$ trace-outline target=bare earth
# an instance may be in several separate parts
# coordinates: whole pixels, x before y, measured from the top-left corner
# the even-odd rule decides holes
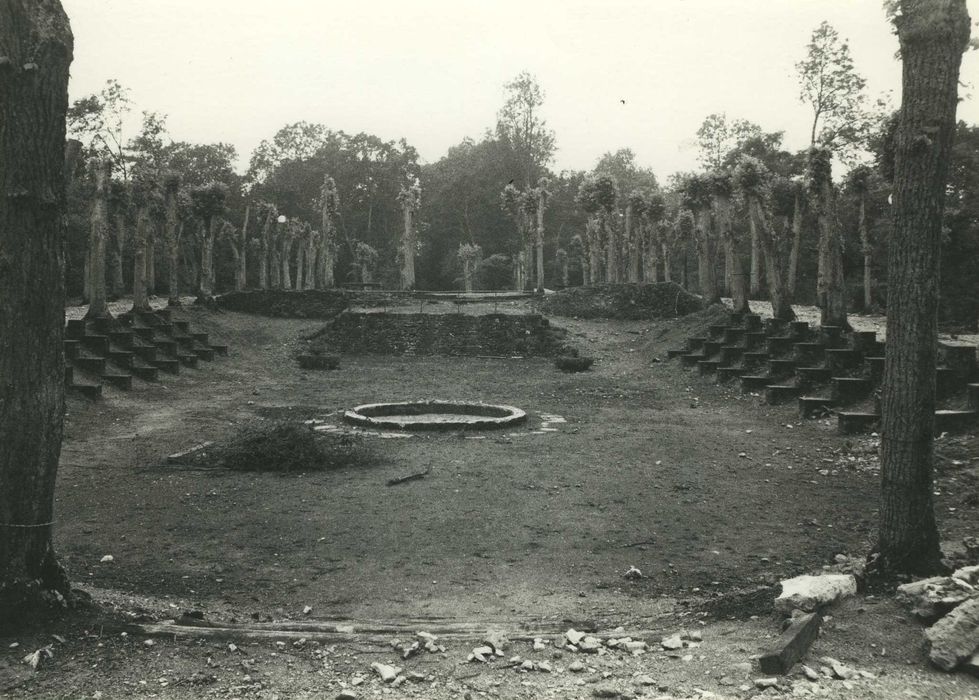
[[[834,657],[876,678],[812,683],[795,673],[764,693],[753,686],[759,670],[742,666],[779,635],[779,622],[730,595],[821,568],[840,553],[864,554],[873,538],[878,479],[875,438],[840,438],[828,421],[799,422],[790,407],[769,407],[686,373],[664,355],[686,335],[672,323],[554,320],[596,364],[588,374],[564,375],[545,360],[344,356],[338,372],[301,371],[291,357],[301,337],[322,324],[188,309],[184,316],[231,347],[231,356],[126,393],[108,388],[98,404],[70,398],[57,501],[56,547],[73,580],[106,606],[25,633],[0,632],[0,697],[333,698],[347,685],[361,697],[591,697],[598,687],[653,697],[875,697],[979,698],[979,681],[930,670],[921,647],[921,627],[889,600],[859,598],[836,608],[808,658]],[[528,426],[483,436],[421,435],[395,441],[368,437],[378,462],[367,468],[287,476],[194,470],[166,464],[166,456],[205,441],[222,441],[257,418],[338,419],[337,412],[365,402],[431,399],[477,400],[520,407],[530,415]],[[153,644],[111,629],[133,611],[158,620],[199,609],[212,622],[267,620],[417,621],[418,627],[474,623],[506,629],[629,628],[651,640],[655,651],[639,656],[615,653],[585,658],[516,641],[506,655],[550,661],[552,673],[518,672],[501,660],[491,664],[465,663],[478,639],[452,639],[445,654],[423,654],[402,662],[396,651],[357,636],[336,645],[247,642],[156,639]],[[941,460],[937,502],[945,538],[976,534],[976,456],[957,443],[956,468]],[[701,629],[704,643],[678,659],[659,649],[659,638],[682,629]],[[422,672],[427,679],[390,689],[371,672],[374,660]],[[55,655],[34,674],[21,661],[23,655],[49,643]],[[429,468],[426,477],[391,487],[387,480]],[[717,599],[733,601],[718,615],[704,612]],[[631,565],[644,572],[638,581],[622,577]],[[567,670],[575,659],[587,666],[580,674]],[[656,682],[641,686],[639,673]]]

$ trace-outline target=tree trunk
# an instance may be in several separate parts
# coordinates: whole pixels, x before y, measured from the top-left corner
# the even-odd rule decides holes
[[[863,279],[864,301],[864,311],[868,312],[873,304],[872,292],[872,262],[873,248],[871,243],[869,230],[866,218],[866,196],[862,194],[860,198],[858,219],[863,257]]]
[[[269,273],[269,287],[274,290],[281,289],[281,273],[282,269],[281,256],[281,243],[273,239],[270,246]],[[282,236],[281,225],[278,225],[277,232]]]
[[[664,273],[664,281],[668,283],[672,282],[670,264],[670,253],[668,245],[664,242],[662,246],[663,269]]]
[[[247,286],[247,259],[248,237],[248,230],[250,215],[250,206],[246,206],[246,209],[242,228],[239,234],[238,246],[239,254],[237,258],[235,286],[236,291],[244,290]]]
[[[147,311],[151,310],[147,290],[147,251],[149,244],[149,231],[152,225],[148,205],[141,205],[137,212],[136,236],[134,240],[133,273],[133,311]]]
[[[741,254],[739,243],[733,228],[731,199],[720,195],[715,198],[715,216],[724,248],[725,262],[725,271],[733,302],[733,311],[738,314],[749,313],[747,276],[745,268],[745,261]]]
[[[335,287],[334,268],[334,253],[332,233],[332,226],[329,222],[324,221],[323,231],[321,231],[321,239],[319,247],[318,267],[319,271],[319,283],[321,288],[328,289]]]
[[[823,183],[821,193],[817,196],[816,215],[820,231],[819,254],[819,287],[818,292],[821,315],[820,326],[836,326],[849,329],[846,306],[846,291],[843,275],[843,241],[836,223],[833,219],[830,211],[832,199],[832,183]]]
[[[536,236],[535,240],[536,246],[536,291],[543,292],[545,283],[544,278],[544,238],[545,232],[544,227],[545,195],[542,190],[538,195]]]
[[[801,251],[802,233],[804,221],[803,206],[803,199],[800,193],[796,192],[792,220],[792,233],[793,237],[789,263],[788,278],[788,282],[789,294],[794,298],[797,292],[797,284],[799,263]]]
[[[753,218],[749,217],[750,224],[751,242],[750,281],[749,295],[753,298],[758,298],[761,293],[761,281],[763,273],[764,263],[762,256],[762,251],[755,223]]]
[[[639,271],[638,248],[637,242],[634,238],[633,223],[633,209],[631,204],[627,204],[625,212],[624,231],[624,240],[628,249],[628,254],[627,281],[631,283],[638,282]]]
[[[305,267],[303,279],[303,289],[307,290],[311,290],[316,288],[317,234],[315,231],[309,231],[305,241],[306,248],[305,257]]]
[[[68,579],[56,561],[51,536],[54,517],[54,489],[62,439],[65,371],[62,350],[65,300],[63,242],[65,134],[68,71],[72,58],[73,40],[66,15],[57,0],[42,3],[31,0],[0,0],[0,52],[5,60],[0,66],[0,193],[0,326],[0,514],[0,625],[33,607],[53,590],[68,596]]]
[[[400,246],[401,269],[400,282],[402,290],[410,290],[414,288],[415,284],[414,253],[413,226],[413,213],[410,202],[406,201],[403,205],[403,228]]]
[[[156,238],[157,226],[152,220],[147,233],[146,254],[146,278],[147,292],[148,296],[155,296],[156,288],[155,262]]]
[[[720,293],[717,287],[715,267],[715,261],[716,245],[705,221],[703,212],[697,211],[695,215],[695,234],[697,251],[699,284],[702,297],[707,304],[712,304],[720,301]]]
[[[125,293],[125,286],[123,268],[123,256],[126,239],[126,218],[124,212],[117,212],[115,216],[115,223],[110,265],[112,296],[117,299],[122,297]]]
[[[98,161],[94,168],[95,190],[92,207],[86,282],[89,293],[89,307],[86,318],[104,318],[110,316],[107,304],[106,273],[106,250],[109,233],[108,192],[111,169],[111,162],[106,159]]]
[[[291,273],[290,268],[294,239],[290,231],[285,231],[285,237],[282,242],[282,248],[280,258],[282,270],[281,271],[281,288],[285,290],[292,289]]]
[[[194,303],[201,304],[209,304],[213,301],[214,283],[214,275],[213,252],[216,235],[216,228],[219,224],[216,216],[201,222],[200,261],[198,273],[198,296]]]
[[[303,289],[304,282],[305,260],[305,242],[304,238],[300,238],[295,246],[296,250],[296,273],[293,288],[298,291]]]
[[[752,196],[749,201],[750,214],[755,221],[755,228],[758,233],[758,240],[766,261],[765,269],[768,283],[770,300],[773,308],[773,318],[785,321],[790,321],[794,319],[795,315],[791,305],[791,297],[787,287],[783,271],[782,259],[777,246],[775,232],[757,196]]]
[[[165,215],[164,242],[167,254],[168,294],[168,306],[180,306],[179,287],[179,272],[180,222],[178,192],[169,190],[166,194],[165,207]]]
[[[618,271],[618,235],[616,229],[611,220],[611,212],[603,212],[601,220],[601,224],[604,230],[607,250],[606,264],[606,283],[610,284],[619,282]]]
[[[933,503],[933,443],[941,234],[945,192],[955,125],[958,80],[962,53],[967,45],[970,26],[965,0],[936,0],[929,2],[905,0],[897,25],[903,64],[903,93],[895,141],[894,228],[889,246],[887,320],[887,349],[883,382],[881,451],[882,481],[877,570],[926,576],[939,570],[941,553]]]

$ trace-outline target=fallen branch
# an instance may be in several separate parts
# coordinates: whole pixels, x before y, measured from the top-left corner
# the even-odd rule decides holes
[[[431,469],[427,467],[424,471],[410,474],[404,476],[392,478],[387,481],[387,485],[390,486],[396,485],[412,481],[421,479],[428,475]]]

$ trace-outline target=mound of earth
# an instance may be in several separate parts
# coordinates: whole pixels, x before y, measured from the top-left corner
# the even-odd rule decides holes
[[[263,290],[261,291],[240,291],[227,293],[217,298],[218,307],[222,309],[273,317],[327,319],[334,318],[353,303],[353,294],[343,290],[309,290],[303,291],[281,290]]]
[[[506,356],[528,356],[550,357],[569,354],[565,330],[551,326],[547,319],[539,315],[493,314],[479,316],[458,314],[345,313],[337,317],[311,339],[308,350],[312,354],[338,353],[403,355]]]
[[[605,318],[627,320],[652,320],[678,317],[703,309],[704,305],[700,298],[691,294],[675,283],[658,283],[654,284],[612,284],[564,289],[548,296],[541,302],[539,307],[542,313],[559,316],[585,318]]]

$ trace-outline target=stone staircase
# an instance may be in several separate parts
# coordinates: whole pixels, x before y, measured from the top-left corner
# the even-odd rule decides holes
[[[883,375],[885,346],[872,331],[847,331],[838,327],[810,327],[807,322],[781,322],[749,314],[741,316],[732,315],[728,323],[710,326],[705,336],[689,338],[685,348],[667,352],[670,358],[679,357],[683,367],[696,368],[700,376],[714,376],[719,383],[738,380],[743,393],[758,393],[772,406],[796,401],[801,417],[806,418],[836,414],[839,431],[844,434],[873,431],[878,428],[880,417],[879,394]],[[940,407],[935,416],[937,432],[961,432],[975,428],[979,423],[979,369],[975,346],[940,344],[936,382]]]
[[[182,367],[197,367],[199,361],[212,361],[216,355],[228,355],[227,345],[209,343],[208,334],[193,332],[188,321],[173,318],[171,310],[164,309],[156,311],[131,312],[117,318],[68,320],[65,331],[64,348],[66,367],[65,381],[67,388],[90,399],[98,399],[102,394],[102,387],[106,384],[126,391],[134,387],[134,379],[151,382],[158,380],[161,372],[177,375]]]

